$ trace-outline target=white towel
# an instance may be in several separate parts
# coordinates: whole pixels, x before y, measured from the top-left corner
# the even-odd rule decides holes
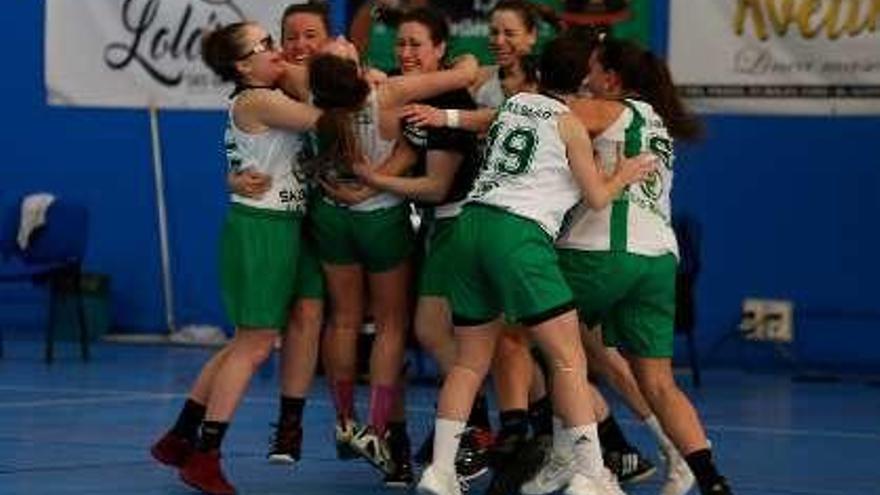
[[[19,248],[23,251],[27,249],[29,244],[32,233],[38,228],[45,224],[47,210],[55,200],[55,196],[48,193],[35,193],[27,196],[22,200],[20,221],[17,241]]]

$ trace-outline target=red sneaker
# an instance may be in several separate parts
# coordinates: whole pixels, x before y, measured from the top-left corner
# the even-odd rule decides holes
[[[187,439],[170,431],[164,434],[151,448],[150,451],[154,459],[165,465],[176,467],[182,467],[195,448],[193,444]]]
[[[210,495],[232,495],[236,493],[235,489],[226,479],[223,473],[220,461],[220,454],[218,450],[206,452],[195,450],[181,468],[179,474],[182,481],[194,488]]]

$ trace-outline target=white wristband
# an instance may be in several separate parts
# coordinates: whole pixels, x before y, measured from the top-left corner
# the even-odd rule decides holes
[[[446,126],[450,128],[458,128],[460,125],[460,111],[457,109],[449,109],[445,110],[446,118]]]

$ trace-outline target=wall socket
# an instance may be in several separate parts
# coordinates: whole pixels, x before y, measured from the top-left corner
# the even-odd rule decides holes
[[[793,303],[787,300],[748,298],[743,301],[740,329],[746,339],[756,341],[767,341],[783,343],[789,343],[794,341],[793,316]]]

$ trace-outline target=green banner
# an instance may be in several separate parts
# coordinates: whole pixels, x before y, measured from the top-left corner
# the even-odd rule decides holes
[[[630,15],[629,19],[623,22],[616,24],[612,27],[612,33],[616,38],[627,39],[633,39],[640,42],[645,47],[650,46],[651,34],[651,0],[630,0]]]

